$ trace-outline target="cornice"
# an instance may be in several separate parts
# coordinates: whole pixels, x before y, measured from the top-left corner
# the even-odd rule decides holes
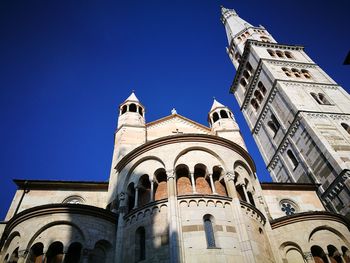
[[[122,158],[118,163],[115,168],[119,172],[130,162],[142,154],[153,149],[166,145],[178,143],[192,142],[205,143],[210,143],[222,146],[237,152],[245,158],[254,172],[256,171],[254,162],[251,157],[247,151],[237,144],[231,141],[221,137],[211,135],[201,134],[180,134],[178,135],[174,135],[162,137],[151,141],[144,144],[136,148]]]
[[[305,221],[318,220],[325,220],[334,221],[340,223],[344,225],[350,230],[350,223],[348,219],[341,215],[325,211],[312,211],[310,212],[306,212],[294,214],[295,215],[286,216],[272,220],[270,222],[272,229],[274,229],[292,224]]]
[[[17,185],[18,189],[30,189],[28,190],[35,189],[83,189],[92,191],[95,190],[108,190],[108,182],[88,181],[72,181],[50,180],[34,180],[18,179],[14,179],[15,184]]]

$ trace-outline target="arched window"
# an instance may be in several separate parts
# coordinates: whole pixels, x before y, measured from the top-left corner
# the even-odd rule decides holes
[[[214,112],[213,115],[213,121],[214,123],[219,120],[219,116],[217,112]]]
[[[260,104],[261,104],[261,103],[263,99],[263,97],[260,91],[259,90],[255,90],[254,95],[257,99]]]
[[[143,116],[143,110],[141,106],[139,106],[138,109],[139,114],[142,116]]]
[[[127,105],[125,105],[122,107],[122,110],[121,114],[122,114],[126,113],[127,109]]]
[[[227,196],[226,185],[224,179],[222,178],[221,177],[223,170],[223,169],[217,166],[214,166],[213,168],[213,172],[212,176],[215,188],[217,194],[223,196]]]
[[[312,92],[310,94],[318,104],[322,104],[322,103],[319,99],[317,94]]]
[[[253,69],[250,63],[248,61],[246,64],[246,68],[250,73],[251,75],[251,73],[253,70]]]
[[[146,242],[145,229],[144,227],[140,227],[136,230],[135,237],[135,256],[136,262],[138,262],[146,259]]]
[[[220,113],[221,118],[228,118],[228,115],[226,111],[225,110],[221,110]]]
[[[267,51],[271,57],[275,57],[275,52],[273,50],[269,49],[267,49]]]
[[[43,243],[39,242],[40,243],[36,243],[31,247],[28,258],[27,263],[38,263],[43,261],[43,247],[44,249]]]
[[[137,112],[137,108],[135,104],[133,103],[129,105],[129,111],[132,112]]]
[[[206,166],[202,164],[196,164],[194,167],[194,176],[195,180],[196,190],[198,194],[203,194],[207,195],[212,193],[210,185],[210,183],[206,180],[207,170]]]
[[[344,246],[341,247],[341,248],[343,255],[343,257],[345,261],[345,263],[350,263],[350,252],[348,248]]]
[[[289,149],[288,151],[287,149],[287,154],[291,163],[293,164],[293,169],[295,169],[298,165],[299,162],[298,161],[292,151]]]
[[[184,195],[191,194],[193,193],[192,188],[191,182],[189,178],[189,170],[187,166],[182,164],[176,167],[176,176],[177,184],[176,182],[177,190],[177,194],[180,195]]]
[[[258,82],[258,87],[263,94],[265,95],[267,91],[265,87],[261,81]]]
[[[295,77],[300,78],[301,77],[300,72],[298,69],[292,68],[291,70],[293,73]]]
[[[271,114],[271,118],[268,122],[267,124],[270,129],[272,133],[272,136],[275,137],[280,127],[280,125],[275,116],[273,115],[275,114]]]
[[[154,175],[156,179],[156,183],[154,193],[155,191],[154,198],[155,201],[167,198],[167,175],[165,171],[165,169],[161,168],[154,173]]]
[[[101,263],[105,263],[110,262],[110,251],[112,246],[111,245],[108,241],[104,240],[99,240],[95,245],[93,250],[90,253],[88,259],[88,263],[97,263],[95,262]]]
[[[243,87],[246,87],[247,83],[247,81],[243,78],[241,78],[240,83]]]
[[[301,71],[304,77],[308,79],[312,78],[311,77],[311,76],[308,70],[302,69]]]
[[[138,185],[139,193],[138,203],[138,207],[144,206],[146,204],[150,202],[151,187],[151,183],[148,175],[146,174],[145,174],[140,177]]]
[[[329,262],[326,255],[321,247],[317,246],[313,246],[311,247],[311,251],[314,261],[317,263],[329,263]]]
[[[284,52],[286,57],[290,59],[294,59],[294,58],[291,52],[287,51]]]
[[[268,37],[264,36],[260,36],[261,41],[264,42],[269,42],[270,40]]]
[[[328,245],[327,248],[328,254],[330,258],[332,263],[334,262],[338,263],[342,263],[343,261],[341,257],[341,255],[335,246],[331,245]]]
[[[282,69],[286,76],[291,77],[291,73],[289,69],[284,67]]]
[[[129,213],[134,207],[135,203],[135,188],[134,183],[130,183],[128,186],[127,190],[128,198],[128,209]]]
[[[278,57],[283,58],[284,56],[283,52],[279,50],[278,51],[277,49],[276,54]]]
[[[240,184],[236,186],[236,191],[238,195],[238,198],[243,201],[247,202],[249,200],[246,200],[246,196],[245,196],[243,187],[245,187],[241,184]]]
[[[80,261],[82,246],[80,243],[76,242],[75,242],[71,244],[70,245],[68,249],[67,253],[64,260],[64,263],[75,263]]]
[[[245,34],[248,38],[250,35],[250,33],[249,32],[245,32]]]
[[[214,219],[212,215],[211,215],[208,214],[203,217],[204,225],[204,229],[207,243],[207,247],[210,248],[215,248],[216,246],[214,229],[213,224]]]
[[[9,254],[6,254],[5,258],[4,259],[4,263],[7,263],[8,262]]]
[[[350,134],[350,126],[349,125],[345,123],[341,123],[341,126],[346,130],[344,131],[348,131],[346,132]]]
[[[63,245],[61,242],[55,241],[57,242],[53,242],[49,247],[46,253],[46,263],[53,263],[62,262],[63,256]]]
[[[319,100],[323,103],[322,104],[326,105],[330,105],[331,103],[327,100],[326,96],[322,93],[319,93],[318,96]]]
[[[248,71],[246,70],[244,70],[243,75],[247,80],[249,79],[250,75]]]
[[[251,99],[251,104],[256,111],[258,110],[259,106],[259,105],[255,98]]]

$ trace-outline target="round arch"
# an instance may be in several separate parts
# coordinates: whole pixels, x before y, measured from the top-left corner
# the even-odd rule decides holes
[[[202,151],[207,153],[211,155],[217,159],[220,163],[224,170],[228,170],[226,168],[226,166],[223,160],[218,154],[211,150],[207,148],[203,147],[190,147],[183,150],[176,156],[174,160],[173,165],[174,170],[175,170],[175,166],[177,166],[177,163],[180,157],[189,152],[194,151]]]
[[[84,233],[83,232],[77,225],[73,223],[68,221],[61,220],[59,221],[55,221],[47,224],[39,229],[32,237],[29,241],[27,245],[26,250],[29,251],[34,242],[38,236],[46,230],[54,226],[61,225],[67,225],[71,226],[77,230],[81,236],[82,238],[81,242],[85,243],[86,238]],[[85,245],[83,244],[82,244],[83,246]]]

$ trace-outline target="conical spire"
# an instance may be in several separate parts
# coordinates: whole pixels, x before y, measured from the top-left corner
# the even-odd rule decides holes
[[[216,109],[216,108],[220,108],[221,106],[221,108],[226,107],[224,105],[219,102],[214,98],[214,100],[212,106],[210,110],[210,112]]]
[[[133,90],[131,94],[125,101],[132,101],[139,102],[139,101],[134,92]]]

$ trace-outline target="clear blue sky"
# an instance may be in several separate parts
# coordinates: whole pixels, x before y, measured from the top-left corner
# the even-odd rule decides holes
[[[254,25],[264,25],[279,43],[304,45],[308,54],[332,77],[348,91],[350,81],[350,66],[342,66],[343,61],[350,48],[349,16],[350,2],[346,0],[324,1],[305,1],[297,0],[286,2],[274,0],[258,1],[203,1],[70,1],[0,1],[0,8],[0,166],[1,170],[0,193],[0,218],[3,218],[16,189],[12,179],[96,180],[101,181],[108,180],[113,147],[113,135],[116,125],[118,105],[134,90],[146,109],[146,118],[149,122],[168,115],[174,106],[178,113],[205,125],[213,96],[232,109],[239,123],[251,154],[256,162],[259,176],[262,181],[270,180],[264,165],[235,101],[229,90],[235,71],[225,52],[227,41],[223,25],[220,20],[220,5],[235,9],[240,16]]]

